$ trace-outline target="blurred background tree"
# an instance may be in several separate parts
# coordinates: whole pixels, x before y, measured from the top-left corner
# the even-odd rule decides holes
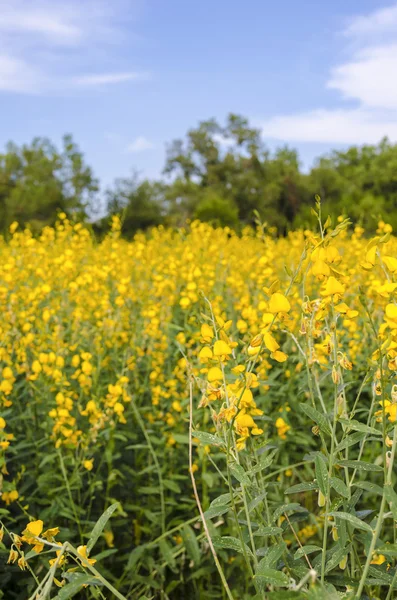
[[[303,172],[297,152],[285,146],[272,152],[264,146],[260,130],[251,127],[247,119],[239,115],[229,114],[223,126],[213,119],[200,122],[197,127],[189,130],[185,138],[172,141],[167,147],[162,181],[140,180],[135,171],[130,177],[116,180],[105,192],[105,210],[102,206],[98,182],[72,137],[66,134],[60,151],[47,138],[35,138],[30,145],[18,146],[10,142],[0,157],[0,230],[5,231],[13,220],[38,232],[44,225],[53,223],[59,210],[74,218],[92,221],[96,232],[104,232],[108,226],[108,217],[116,213],[122,213],[124,234],[128,236],[162,223],[171,226],[182,226],[187,220],[197,218],[218,225],[228,225],[238,230],[246,224],[254,224],[254,211],[281,235],[298,226],[309,227],[312,221],[310,210],[315,194],[321,195],[324,211],[335,220],[341,214],[346,214],[370,231],[376,230],[378,219],[385,218],[396,230],[397,226],[397,146],[384,139],[377,145],[354,146],[319,158],[309,172]]]
[[[18,146],[12,143],[7,144],[6,152],[0,155],[0,223],[3,231],[14,221],[18,221],[22,226],[29,224],[34,231],[39,230],[44,226],[54,223],[58,211],[63,211],[80,219],[85,219],[95,208],[95,195],[98,190],[98,181],[94,178],[91,168],[85,165],[83,156],[69,134],[63,137],[63,147],[60,153],[47,138],[35,138],[30,145]]]

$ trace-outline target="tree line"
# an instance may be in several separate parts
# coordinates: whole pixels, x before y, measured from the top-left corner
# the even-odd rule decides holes
[[[315,195],[321,196],[324,211],[334,219],[343,214],[372,231],[380,219],[384,219],[397,229],[397,146],[385,138],[377,145],[353,146],[344,151],[334,151],[317,159],[309,172],[302,172],[297,151],[286,146],[271,152],[264,145],[260,131],[250,126],[248,119],[231,113],[223,126],[213,119],[200,122],[198,126],[188,131],[184,139],[175,140],[167,146],[163,177],[157,180],[140,179],[135,172],[129,177],[118,179],[104,193],[100,192],[98,180],[71,135],[64,136],[61,150],[45,138],[35,138],[31,144],[18,146],[10,142],[0,157],[0,230],[5,232],[14,220],[38,232],[43,226],[53,224],[60,210],[76,219],[90,221],[98,235],[107,231],[110,215],[122,214],[124,235],[128,236],[156,225],[181,226],[189,219],[198,219],[238,229],[255,221],[255,212],[270,227],[275,227],[280,235],[292,228],[309,226],[312,221],[311,209]]]

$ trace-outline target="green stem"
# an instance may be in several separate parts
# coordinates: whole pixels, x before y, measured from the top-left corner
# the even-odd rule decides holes
[[[147,443],[155,464],[159,482],[160,499],[161,511],[161,529],[163,535],[166,529],[165,499],[164,496],[164,487],[161,470],[159,462],[143,420],[135,403],[134,398],[131,401],[134,414],[144,436]]]
[[[359,600],[361,599],[362,592],[365,585],[366,579],[378,538],[380,534],[383,522],[383,519],[386,502],[385,490],[383,494],[380,508],[375,530],[373,531],[372,538],[363,572],[355,598]],[[394,426],[392,450],[390,454],[385,487],[392,484],[392,475],[395,456],[397,443],[397,425]]]
[[[62,454],[60,450],[58,450],[58,454],[60,462],[61,467],[61,471],[64,479],[68,495],[71,505],[74,514],[78,529],[81,543],[83,543],[83,534],[75,503],[74,502],[71,490],[66,471]]]

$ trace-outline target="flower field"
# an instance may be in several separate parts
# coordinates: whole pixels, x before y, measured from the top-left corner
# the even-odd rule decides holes
[[[46,227],[38,238],[12,224],[8,240],[0,239],[0,565],[1,597],[8,600],[85,598],[224,600],[397,598],[397,495],[394,490],[397,435],[397,241],[388,225],[381,221],[375,239],[342,217],[332,226],[317,201],[312,231],[296,231],[281,239],[261,224],[240,234],[198,222],[174,231],[160,227],[128,241],[121,237],[119,218],[113,218],[112,231],[99,243],[84,225],[72,223],[61,213],[55,228]]]

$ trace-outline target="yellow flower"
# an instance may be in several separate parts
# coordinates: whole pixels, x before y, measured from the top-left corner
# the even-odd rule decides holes
[[[4,367],[2,371],[2,377],[5,379],[13,379],[13,372],[11,368],[9,367]]]
[[[181,308],[186,309],[190,306],[191,302],[190,298],[188,297],[182,297],[180,300],[179,305],[180,303]]]
[[[86,470],[91,471],[93,468],[94,460],[92,459],[87,459],[83,461],[83,465]]]
[[[15,501],[19,498],[19,494],[17,490],[13,490],[9,492],[3,492],[1,495],[1,499],[8,505]]]
[[[394,257],[388,256],[384,256],[382,260],[390,272],[393,273],[397,272],[397,259]]]
[[[275,352],[279,348],[279,344],[277,342],[269,332],[264,332],[263,337],[264,343],[267,349],[271,352]]]
[[[199,354],[199,358],[201,362],[206,363],[210,359],[213,357],[213,353],[210,347],[206,346],[205,346],[200,350]]]
[[[286,439],[286,433],[290,430],[290,426],[286,423],[282,417],[278,417],[275,423],[277,430],[278,436],[282,439]]]
[[[217,357],[221,357],[226,356],[232,353],[232,351],[230,347],[225,341],[221,340],[217,340],[214,345],[213,354]]]
[[[44,548],[44,543],[39,540],[38,537],[42,533],[43,527],[43,520],[35,520],[37,521],[30,522],[22,533],[22,540],[33,546],[32,550],[39,554]]]
[[[235,422],[240,426],[243,427],[247,427],[251,428],[256,426],[254,421],[252,417],[242,411],[237,415]]]
[[[213,367],[209,369],[207,376],[208,381],[213,384],[216,382],[221,382],[223,379],[223,375],[221,369],[218,367]]]
[[[32,364],[32,369],[33,373],[38,374],[42,371],[42,367],[39,361],[38,360],[34,360]]]
[[[291,307],[290,303],[286,297],[282,294],[276,291],[271,297],[269,303],[269,307],[268,309],[270,313],[276,314],[281,312],[286,313],[290,311]]]
[[[40,535],[43,529],[43,521],[41,520],[35,520],[37,521],[30,522],[26,527],[26,528],[23,533],[26,535],[36,536]]]
[[[0,430],[5,428],[6,426],[6,422],[3,417],[0,417]]]
[[[41,537],[42,537],[48,540],[49,541],[53,541],[54,538],[59,532],[60,531],[58,527],[53,527],[55,528],[51,528],[42,533]]]
[[[374,553],[370,564],[381,565],[385,562],[386,562],[386,557],[383,555]]]
[[[325,285],[321,293],[324,296],[342,295],[345,291],[345,288],[334,276],[330,276],[327,280]]]
[[[283,352],[279,350],[275,350],[277,351],[271,353],[271,358],[281,363],[286,361],[288,359],[288,355]]]
[[[96,563],[96,559],[92,559],[88,558],[87,546],[86,545],[85,545],[78,546],[77,551],[77,552],[79,556],[87,561],[88,561],[88,563],[92,565]]]

